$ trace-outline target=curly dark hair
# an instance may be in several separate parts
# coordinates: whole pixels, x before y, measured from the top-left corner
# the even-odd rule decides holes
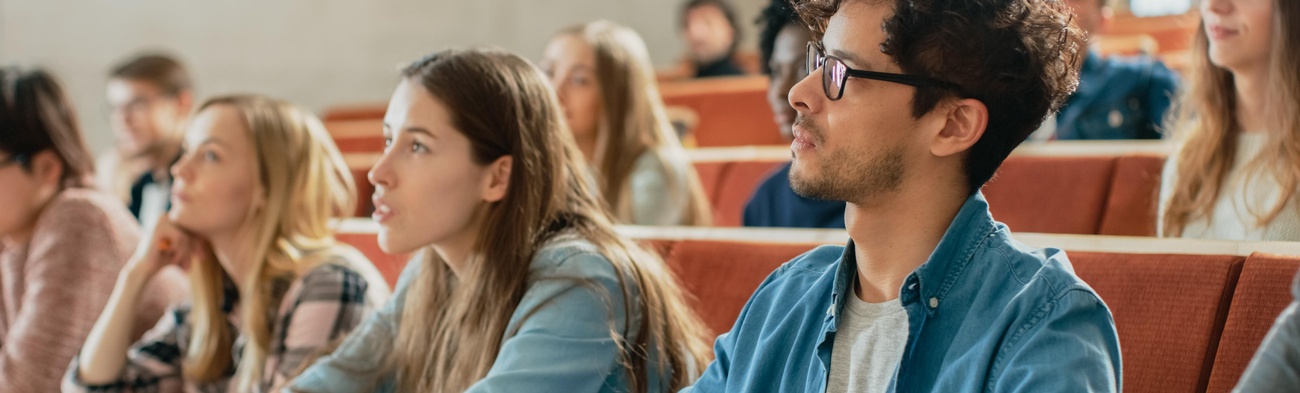
[[[986,131],[970,150],[964,164],[970,193],[974,193],[991,178],[1003,160],[1073,93],[1077,85],[1084,45],[1084,34],[1072,20],[1072,13],[1063,0],[868,0],[891,5],[895,11],[882,25],[886,37],[880,48],[906,73],[951,82],[959,88],[919,87],[913,98],[912,115],[918,118],[934,109],[941,100],[952,97],[974,98],[982,102],[989,112]],[[795,5],[797,13],[817,41],[823,37],[828,19],[840,8],[842,0],[807,0]]]
[[[761,58],[761,70],[766,74],[771,74],[770,61],[778,34],[785,26],[793,24],[799,25],[800,21],[792,5],[790,0],[772,0],[767,8],[766,7],[755,21],[761,29],[758,39]]]

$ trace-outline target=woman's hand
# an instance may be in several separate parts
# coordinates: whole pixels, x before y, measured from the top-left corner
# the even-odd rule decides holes
[[[179,265],[186,269],[192,255],[204,252],[206,245],[199,239],[170,221],[167,215],[162,215],[155,224],[150,234],[142,239],[131,259],[128,263],[124,272],[134,275],[146,281],[164,267],[170,265]]]

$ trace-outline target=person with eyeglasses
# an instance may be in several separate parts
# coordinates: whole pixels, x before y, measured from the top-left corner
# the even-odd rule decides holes
[[[1078,59],[1087,49],[1063,2],[1035,0],[966,1],[900,0],[896,1],[805,1],[794,6],[813,32],[806,66],[811,72],[791,88],[788,100],[797,112],[793,125],[791,187],[805,197],[846,201],[847,246],[821,246],[779,267],[756,289],[730,331],[715,340],[715,359],[691,389],[698,391],[907,392],[1118,392],[1121,385],[1121,354],[1113,317],[1103,300],[1075,274],[1065,253],[1055,248],[1034,249],[1014,240],[1006,226],[994,220],[980,189],[1006,157],[1071,93],[1078,83]]]
[[[89,334],[97,316],[105,306],[124,263],[140,236],[138,226],[123,204],[93,186],[94,161],[75,120],[75,114],[60,85],[50,74],[38,69],[0,67],[0,392],[57,392],[63,372]],[[151,323],[162,317],[168,306],[184,300],[189,284],[179,267],[165,270],[148,283],[134,313],[126,318],[140,323],[128,334],[139,338]]]
[[[141,225],[150,226],[168,209],[171,179],[169,169],[181,155],[181,133],[193,107],[195,98],[190,74],[180,61],[169,55],[154,53],[147,53],[132,57],[112,69],[105,91],[109,109],[110,124],[114,135],[115,148],[101,155],[98,162],[102,170],[96,177],[100,187],[122,198]]]

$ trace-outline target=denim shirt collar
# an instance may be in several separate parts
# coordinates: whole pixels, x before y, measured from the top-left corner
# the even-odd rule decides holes
[[[943,303],[945,296],[955,285],[984,241],[995,233],[997,229],[982,193],[977,191],[966,200],[928,259],[908,276],[899,290],[899,301],[910,313],[917,308],[912,305],[922,307],[928,316],[932,316]],[[838,261],[832,291],[832,306],[827,311],[824,327],[826,332],[835,332],[847,296],[853,296],[852,287],[856,279],[857,273],[853,242],[851,238]]]

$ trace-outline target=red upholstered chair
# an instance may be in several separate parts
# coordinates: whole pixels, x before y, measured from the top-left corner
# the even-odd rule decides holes
[[[326,121],[324,125],[342,153],[374,153],[381,152],[385,146],[382,133],[382,118],[377,119],[361,119]]]
[[[1116,253],[1070,252],[1069,257],[1078,275],[1094,289],[1112,311],[1120,339],[1123,367],[1123,390],[1127,392],[1203,392],[1210,377],[1209,372],[1233,290],[1244,259],[1238,256],[1188,255],[1163,255]]]
[[[351,168],[350,171],[357,188],[357,197],[355,209],[353,217],[369,217],[374,208],[372,198],[374,191],[374,186],[368,181],[367,176],[369,168]]]
[[[1082,156],[1062,157],[1040,156],[1019,156],[1013,155],[1005,161],[995,176],[983,189],[994,218],[1008,225],[1012,231],[1021,232],[1080,234],[1097,234],[1110,190],[1116,163],[1116,156]]]
[[[711,206],[714,207],[716,222],[717,192],[731,163],[726,161],[701,161],[692,163],[695,170]]]
[[[805,252],[815,248],[818,244],[762,243],[735,241],[681,240],[672,247],[670,257],[666,260],[679,278],[691,299],[693,307],[715,336],[730,330],[744,305],[758,286],[771,272],[784,263]]]
[[[1239,279],[1214,363],[1207,392],[1229,392],[1236,384],[1278,315],[1292,301],[1291,288],[1292,279],[1300,268],[1300,256],[1281,256],[1255,253],[1247,258]]]
[[[1137,154],[1118,157],[1116,163],[1109,194],[1100,225],[1099,234],[1122,236],[1155,236],[1160,182],[1165,156],[1157,154]]]
[[[772,172],[784,162],[778,161],[740,161],[731,163],[724,173],[715,190],[716,198],[712,206],[715,220],[713,226],[740,226],[744,207],[759,184]]]
[[[766,76],[747,76],[743,77],[712,78],[664,83],[659,86],[665,105],[691,108],[698,116],[699,122],[693,133],[696,147],[765,145],[776,145],[787,144],[780,135],[766,97],[768,80]]]

